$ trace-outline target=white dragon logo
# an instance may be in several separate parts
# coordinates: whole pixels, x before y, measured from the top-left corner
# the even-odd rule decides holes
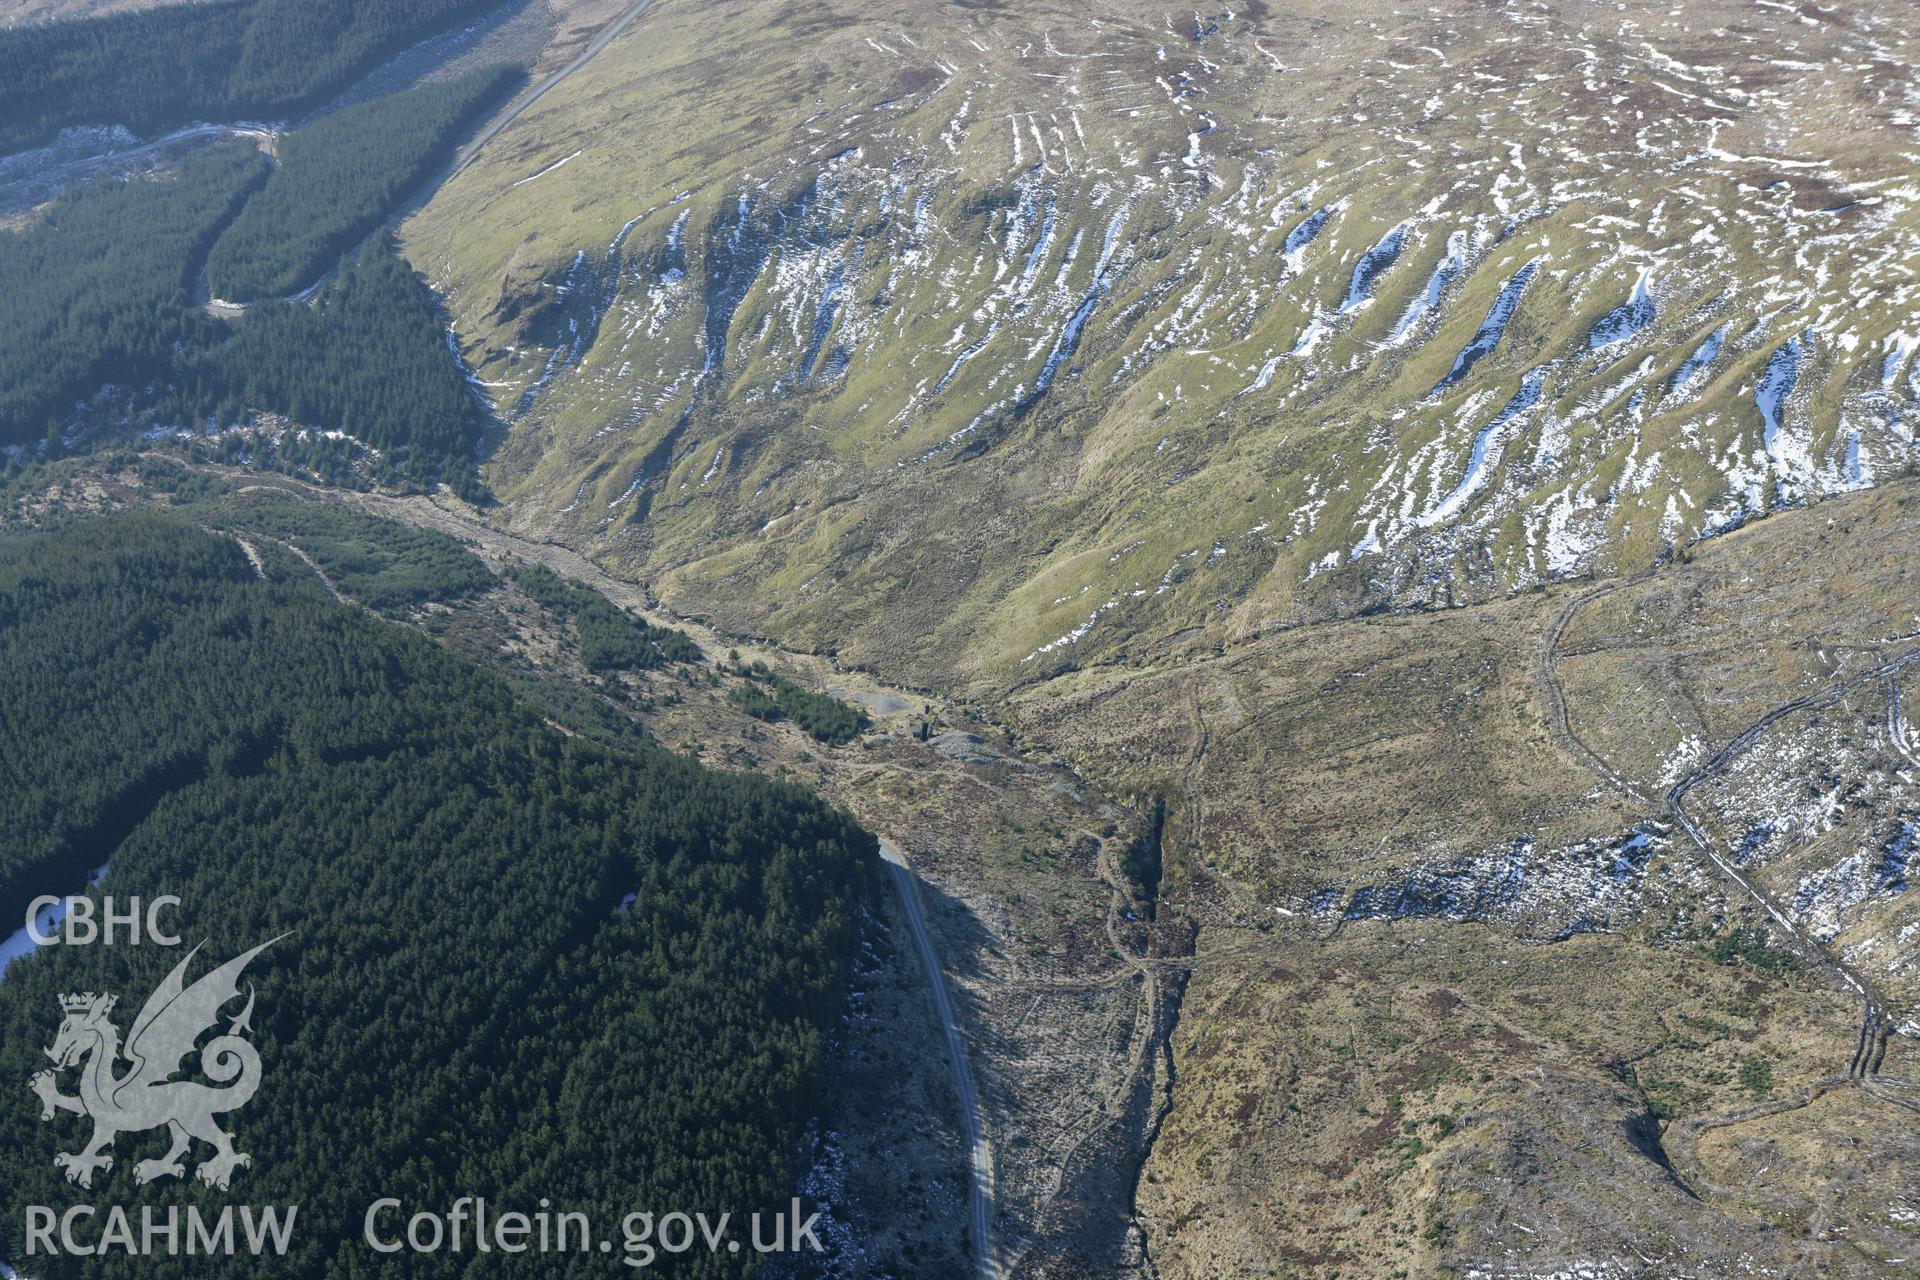
[[[61,1005],[66,1016],[53,1046],[45,1051],[56,1067],[33,1076],[30,1085],[43,1102],[42,1121],[52,1120],[61,1111],[87,1116],[95,1122],[92,1139],[82,1151],[54,1157],[69,1181],[90,1189],[95,1172],[112,1169],[111,1146],[119,1134],[168,1127],[174,1145],[163,1158],[139,1161],[134,1170],[138,1185],[186,1174],[182,1160],[196,1138],[214,1147],[216,1153],[196,1166],[198,1180],[225,1191],[235,1168],[251,1166],[251,1157],[235,1151],[231,1137],[214,1122],[215,1115],[235,1111],[252,1099],[261,1081],[261,1062],[255,1048],[242,1037],[249,1030],[255,1000],[250,986],[246,1007],[229,1021],[228,1032],[209,1041],[199,1053],[200,1070],[223,1089],[189,1080],[172,1081],[202,1034],[217,1025],[222,1007],[237,997],[240,973],[275,939],[236,958],[187,986],[183,976],[200,947],[194,947],[152,994],[134,1022],[123,1053],[131,1068],[115,1076],[122,1050],[119,1030],[109,1019],[117,997],[90,993],[62,996]],[[58,1092],[58,1072],[81,1066],[78,1096]]]

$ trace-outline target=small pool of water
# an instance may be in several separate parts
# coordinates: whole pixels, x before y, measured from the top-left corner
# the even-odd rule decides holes
[[[4,980],[6,972],[13,961],[30,954],[39,948],[28,926],[24,924],[0,943],[0,981]],[[35,926],[42,937],[51,935],[66,916],[65,903],[62,901],[42,908],[35,916]],[[107,873],[108,865],[102,865],[89,874],[88,888],[97,885]],[[6,1280],[12,1274],[0,1268],[0,1280]]]

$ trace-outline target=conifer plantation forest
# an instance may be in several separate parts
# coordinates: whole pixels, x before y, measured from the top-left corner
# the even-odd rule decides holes
[[[395,250],[383,220],[449,159],[460,136],[523,79],[516,69],[493,66],[346,107],[286,132],[270,159],[246,138],[219,142],[169,169],[77,186],[0,239],[0,445],[29,445],[42,456],[84,446],[87,423],[131,418],[150,428],[219,433],[267,413],[356,444],[356,471],[391,484],[446,483],[464,496],[479,496],[473,468],[488,415],[451,348],[437,302]],[[0,33],[0,59],[18,41],[89,22]],[[160,17],[100,20],[111,31],[138,32]],[[167,20],[191,25],[204,10],[190,6]]]
[[[224,120],[296,115],[346,83],[350,77],[418,37],[484,5],[473,0],[217,0],[0,31],[0,153],[42,143],[63,126],[118,123],[144,135],[197,119]]]
[[[233,302],[251,302],[298,293],[378,224],[393,204],[420,184],[432,167],[447,160],[454,138],[478,111],[496,101],[521,78],[509,68],[495,67],[343,109],[291,133],[279,149],[278,166],[258,195],[249,201],[215,243],[206,267],[213,295]]]
[[[366,1208],[380,1197],[439,1207],[465,1196],[587,1214],[606,1236],[635,1208],[688,1207],[747,1216],[785,1211],[808,1161],[807,1128],[820,1114],[828,1032],[844,1014],[850,968],[880,882],[874,837],[801,788],[751,772],[720,772],[660,745],[603,690],[641,672],[719,683],[699,644],[537,564],[509,578],[597,687],[483,668],[409,624],[499,588],[503,580],[453,536],[268,493],[231,503],[200,463],[287,469],[336,485],[488,500],[477,473],[493,414],[460,361],[440,302],[397,249],[395,217],[447,173],[463,139],[527,83],[524,67],[484,62],[336,107],[334,98],[387,58],[490,7],[467,0],[212,0],[0,29],[0,156],[102,127],[191,138],[155,161],[99,173],[0,225],[0,920],[18,920],[42,893],[179,899],[178,933],[206,948],[192,975],[273,937],[248,972],[264,1080],[240,1127],[246,1202],[299,1206],[286,1257],[31,1257],[32,1279],[391,1275],[361,1239]],[[0,1262],[26,1262],[26,1208],[123,1191],[161,1133],[121,1135],[114,1171],[79,1189],[49,1159],[56,1133],[23,1083],[43,1069],[62,995],[118,991],[121,1030],[183,953],[159,947],[67,947],[19,957],[0,973]],[[30,509],[39,480],[132,442],[146,502],[136,509],[81,515]],[[781,704],[844,744],[858,712],[795,686]],[[501,1256],[406,1257],[408,1276],[526,1275]],[[142,1188],[143,1202],[214,1210],[231,1198],[185,1177]],[[755,1275],[758,1256],[703,1252],[675,1261],[674,1275]],[[540,1258],[539,1274],[605,1275],[614,1262],[597,1252]]]
[[[100,893],[181,896],[180,932],[214,944],[281,937],[253,967],[266,1084],[247,1112],[248,1198],[302,1206],[294,1245],[276,1275],[361,1275],[360,1213],[381,1195],[429,1205],[482,1194],[501,1204],[549,1198],[613,1224],[634,1205],[710,1205],[771,1212],[786,1205],[797,1142],[821,1084],[824,1028],[836,1017],[860,918],[876,884],[872,837],[798,790],[751,775],[715,773],[658,747],[618,747],[560,733],[495,680],[413,632],[331,598],[308,566],[259,534],[260,569],[237,540],[177,516],[125,513],[0,537],[0,764],[0,908],[16,918],[34,892],[79,889],[103,850],[113,857]],[[47,1015],[63,992],[152,990],[179,955],[159,948],[67,947],[14,964],[0,985],[0,1077],[19,1082],[44,1066]],[[48,1159],[36,1103],[20,1088],[24,1104],[0,1107],[0,1255],[20,1257],[22,1205],[63,1203],[70,1191]],[[36,1259],[36,1276],[258,1276],[253,1258]],[[429,596],[472,589],[459,548],[420,543],[411,558]],[[523,1274],[493,1258],[409,1257],[409,1276]],[[682,1276],[745,1275],[750,1263],[726,1255],[687,1257]],[[149,1190],[155,1202],[217,1204],[219,1197],[190,1182]],[[605,1258],[543,1258],[540,1274],[607,1274]],[[347,543],[366,528],[300,525],[302,539]],[[253,514],[255,527],[296,528],[294,512]],[[121,1140],[123,1166],[145,1152],[132,1134]],[[328,557],[352,581],[349,554]]]

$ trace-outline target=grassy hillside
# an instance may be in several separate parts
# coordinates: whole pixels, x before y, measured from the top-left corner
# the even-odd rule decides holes
[[[448,297],[464,351],[513,427],[491,474],[516,527],[564,538],[649,581],[681,608],[936,684],[1005,686],[1181,634],[1217,643],[1368,603],[1443,603],[1612,568],[1632,568],[1770,510],[1901,474],[1911,459],[1911,287],[1903,264],[1916,213],[1880,81],[1844,68],[1906,65],[1912,40],[1857,14],[1809,26],[1784,10],[1733,3],[1419,13],[1340,3],[1174,15],[1139,4],[705,6],[667,0],[504,132],[405,228],[407,253]]]

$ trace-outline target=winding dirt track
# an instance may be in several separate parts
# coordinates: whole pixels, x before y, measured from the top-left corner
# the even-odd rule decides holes
[[[1903,713],[1901,695],[1897,679],[1894,675],[1883,676],[1883,693],[1886,709],[1886,732],[1896,751],[1909,765],[1920,768],[1920,761],[1909,743],[1908,732]]]
[[[1876,665],[1775,706],[1727,743],[1720,751],[1657,798],[1643,787],[1624,778],[1574,730],[1557,669],[1557,646],[1580,610],[1595,600],[1653,576],[1650,571],[1601,585],[1567,602],[1542,637],[1536,660],[1537,681],[1548,703],[1550,727],[1563,749],[1609,785],[1635,799],[1662,807],[1668,819],[1681,828],[1698,851],[1747,897],[1760,906],[1806,958],[1828,970],[1864,999],[1866,1005],[1848,1077],[1865,1081],[1877,1072],[1891,1028],[1884,1012],[1889,1006],[1871,980],[1805,934],[1763,891],[1731,864],[1685,811],[1682,802],[1691,790],[1719,774],[1778,723],[1800,712],[1830,706],[1861,685],[1876,681],[1889,691],[1889,732],[1900,726],[1896,675],[1920,659],[1920,646],[1911,647]],[[1912,759],[1901,735],[1894,740],[1902,755]]]
[[[1548,701],[1549,727],[1563,750],[1612,787],[1637,801],[1650,806],[1659,803],[1651,792],[1623,777],[1595,750],[1582,740],[1572,728],[1567,701],[1557,673],[1557,650],[1566,629],[1585,606],[1603,596],[1646,580],[1650,571],[1627,578],[1613,580],[1573,598],[1564,605],[1543,635],[1536,657],[1536,682]]]
[[[1668,790],[1665,797],[1666,811],[1686,832],[1694,844],[1730,880],[1741,887],[1812,958],[1825,965],[1868,1002],[1862,1035],[1869,1035],[1888,1005],[1871,980],[1804,934],[1776,904],[1727,861],[1686,813],[1681,803],[1690,790],[1723,771],[1740,754],[1781,721],[1799,712],[1831,706],[1862,684],[1885,682],[1920,659],[1920,645],[1907,649],[1873,667],[1824,686],[1773,708],[1733,739],[1712,758]]]

